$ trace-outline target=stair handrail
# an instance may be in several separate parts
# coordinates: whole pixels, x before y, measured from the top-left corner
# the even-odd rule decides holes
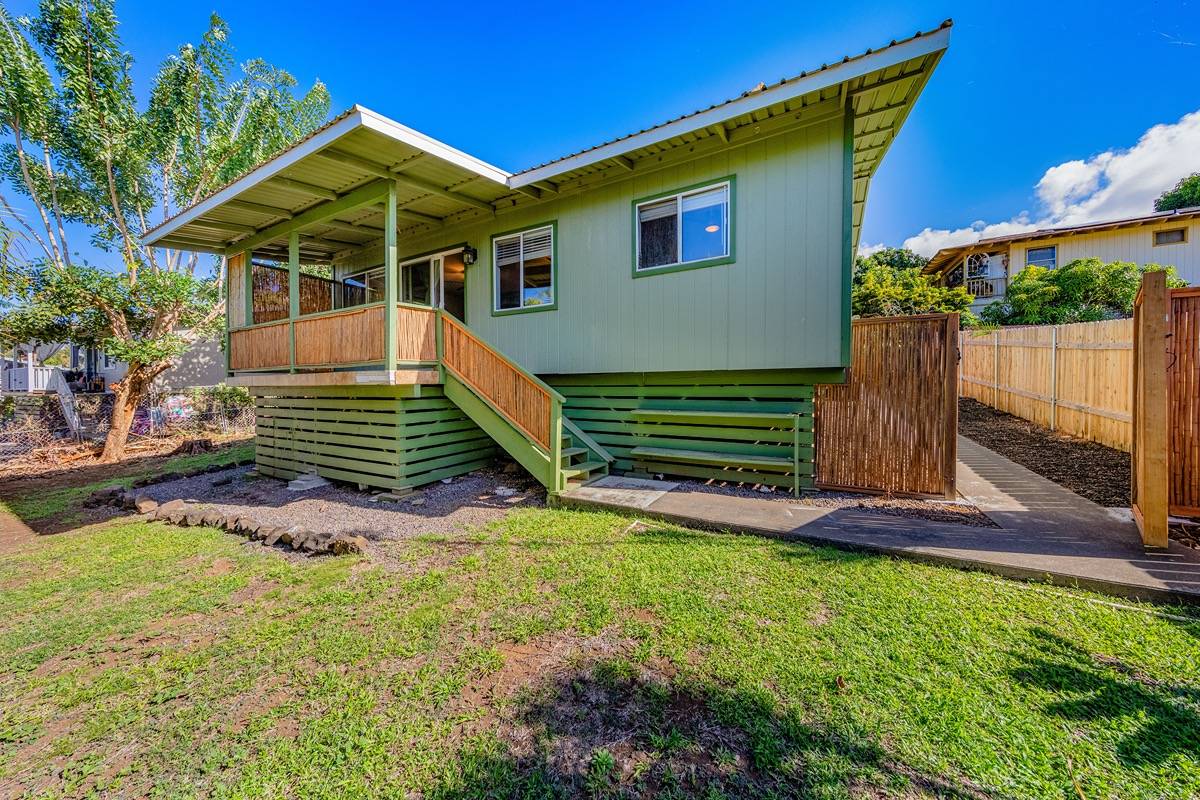
[[[58,397],[64,416],[73,437],[78,437],[81,430],[81,423],[74,396],[63,375],[62,371],[56,368],[53,372],[48,382],[48,388],[52,388]]]
[[[456,378],[471,388],[512,425],[533,443],[553,456],[561,449],[561,431],[562,407],[565,397],[493,346],[485,341],[459,320],[439,309],[437,348],[438,360],[442,367],[451,371]],[[453,328],[520,376],[525,381],[546,396],[549,406],[545,441],[535,432],[528,429],[525,425],[497,403],[497,398],[492,398],[461,369],[461,365],[456,365],[447,360],[445,351],[446,327]]]

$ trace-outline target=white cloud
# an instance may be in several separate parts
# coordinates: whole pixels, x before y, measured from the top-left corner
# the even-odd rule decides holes
[[[882,243],[874,244],[860,243],[858,250],[858,256],[864,258],[868,257],[875,253],[884,249],[888,246]]]
[[[1131,217],[1152,213],[1154,200],[1182,177],[1200,170],[1200,110],[1184,116],[1176,123],[1155,125],[1144,133],[1133,147],[1125,150],[1109,150],[1085,159],[1068,161],[1047,169],[1034,189],[1041,207],[1036,216],[1025,210],[1008,221],[992,222],[978,221],[968,227],[956,229],[926,229],[904,241],[904,246],[929,257],[942,248],[969,243],[981,238],[1010,234],[1040,228],[1080,224]]]

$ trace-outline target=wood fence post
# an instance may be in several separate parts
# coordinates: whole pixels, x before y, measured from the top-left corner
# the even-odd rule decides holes
[[[1057,403],[1057,351],[1058,347],[1057,336],[1058,326],[1056,325],[1051,327],[1051,343],[1050,366],[1051,375],[1049,391],[1050,399],[1050,431],[1056,430]]]
[[[957,457],[958,399],[958,383],[956,379],[960,361],[959,355],[960,315],[956,313],[949,313],[945,321],[945,381],[944,385],[945,415],[943,478],[944,495],[947,500],[957,499],[956,479]]]
[[[1170,298],[1163,272],[1149,272],[1144,275],[1137,301],[1135,318],[1134,443],[1133,475],[1134,483],[1134,515],[1146,546],[1164,548],[1168,546],[1169,472],[1169,393],[1167,377]]]
[[[999,380],[1000,372],[999,360],[1000,354],[999,330],[993,332],[993,378],[994,400],[993,404],[994,408],[999,409],[999,390],[1000,384]]]

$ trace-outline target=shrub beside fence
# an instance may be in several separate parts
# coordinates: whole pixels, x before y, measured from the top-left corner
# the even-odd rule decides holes
[[[1129,452],[1132,442],[1133,320],[1122,319],[1065,325],[1004,328],[988,332],[964,331],[960,333],[961,363],[959,373],[959,393],[1042,426]]]

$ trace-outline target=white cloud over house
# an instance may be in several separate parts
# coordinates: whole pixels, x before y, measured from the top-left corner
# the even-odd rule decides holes
[[[1137,216],[1152,213],[1154,200],[1183,176],[1200,170],[1200,110],[1186,115],[1175,123],[1155,125],[1144,133],[1130,149],[1109,150],[1086,159],[1068,161],[1047,169],[1034,189],[1040,206],[1036,214],[1025,211],[1006,221],[990,222],[980,220],[967,227],[952,229],[927,228],[904,241],[903,246],[930,257],[940,249],[969,243],[979,239],[1048,227],[1075,225]]]

